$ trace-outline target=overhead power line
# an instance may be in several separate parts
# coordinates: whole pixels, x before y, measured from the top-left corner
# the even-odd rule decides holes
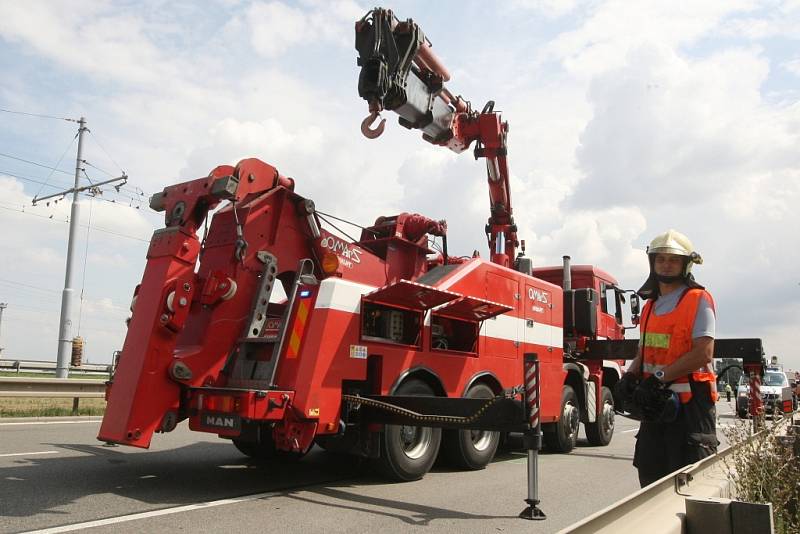
[[[0,152],[0,156],[26,163],[40,167],[50,170],[54,172],[58,172],[69,175],[73,174],[72,172],[61,169],[37,162],[18,157]],[[72,146],[70,145],[67,150]]]
[[[36,178],[23,175],[5,170],[0,170],[0,175],[5,175],[13,177],[22,180],[53,188],[60,189],[64,188],[64,184],[57,185],[45,183],[40,180]]]
[[[80,135],[81,129],[79,126],[79,131],[73,138],[68,146],[61,155],[53,169],[50,173],[45,179],[45,183],[48,183],[54,172],[56,167],[58,167],[69,149],[70,149],[77,138],[79,141],[79,149],[80,147]],[[43,186],[42,185],[34,196],[34,198],[40,194]],[[80,123],[81,127],[83,124],[82,119]],[[77,168],[76,170],[76,182],[77,180]]]
[[[12,110],[4,109],[0,108],[0,112],[5,112],[5,113],[22,115],[56,120],[61,120],[71,122],[80,122],[76,119],[71,118],[54,116],[50,115],[27,112]]]
[[[53,217],[31,212],[0,204],[0,209],[3,209],[34,216],[44,219],[51,220],[54,222],[65,223],[69,223],[68,219],[55,218]],[[91,229],[104,233],[135,240],[142,242],[149,243],[150,240],[124,234],[95,226]],[[85,228],[88,225],[78,225]]]
[[[25,287],[42,291],[51,292],[51,293],[60,294],[60,291],[52,289],[42,287],[28,284],[7,279],[0,278],[0,282],[9,283],[7,284],[12,284]]]
[[[126,172],[122,168],[106,150],[91,130],[88,130],[90,135],[95,142],[101,149],[109,159],[118,169],[123,175]]]

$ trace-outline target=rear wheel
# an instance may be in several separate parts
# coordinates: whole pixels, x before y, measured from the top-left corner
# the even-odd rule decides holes
[[[384,430],[380,438],[380,457],[378,461],[379,468],[388,478],[398,481],[410,481],[422,478],[430,469],[437,457],[441,441],[441,429],[435,428],[404,425],[385,425]],[[395,394],[411,396],[435,396],[433,389],[423,381],[415,379],[411,379],[400,385]]]
[[[261,435],[260,439],[255,441],[243,440],[234,438],[232,441],[234,445],[240,452],[258,462],[283,461],[298,461],[306,454],[304,453],[277,450],[271,435],[265,430]]]
[[[554,425],[548,425],[549,428],[543,433],[544,440],[549,450],[559,453],[568,453],[576,446],[580,420],[580,415],[577,397],[572,387],[568,385],[564,385],[562,390],[561,407],[559,420]]]
[[[612,391],[607,387],[603,386],[601,389],[601,406],[595,422],[586,424],[585,429],[588,440],[591,445],[600,446],[605,446],[609,444],[613,436],[614,428],[614,403]]]
[[[443,441],[443,452],[447,461],[458,468],[473,470],[483,469],[491,462],[497,450],[500,440],[500,432],[473,430],[450,430],[444,432]],[[475,398],[490,399],[495,396],[493,390],[485,384],[477,384],[470,388],[466,395],[467,398]]]

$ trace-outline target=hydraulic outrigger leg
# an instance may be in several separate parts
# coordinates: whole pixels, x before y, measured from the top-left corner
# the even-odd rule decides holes
[[[519,514],[520,518],[531,520],[543,520],[547,517],[538,506],[539,502],[538,491],[538,452],[541,448],[542,439],[539,412],[539,393],[540,389],[539,378],[539,365],[538,356],[534,353],[524,354],[524,385],[525,391],[524,395],[529,424],[529,428],[524,436],[524,443],[527,450],[528,464],[527,478],[528,486],[528,496],[525,501],[529,505]]]

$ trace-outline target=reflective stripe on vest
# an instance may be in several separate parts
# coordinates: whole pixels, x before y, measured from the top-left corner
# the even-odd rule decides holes
[[[714,310],[713,299],[709,293],[700,289],[688,289],[671,312],[660,316],[653,314],[653,302],[648,300],[645,304],[642,315],[646,319],[641,323],[646,330],[642,335],[643,367],[643,374],[645,378],[670,365],[692,348],[692,329],[700,299],[705,295]],[[691,373],[692,379],[697,382],[708,382],[711,390],[711,397],[716,402],[718,396],[716,389],[716,377],[710,365]],[[682,403],[688,403],[692,396],[688,374],[675,380],[669,388],[678,393]]]

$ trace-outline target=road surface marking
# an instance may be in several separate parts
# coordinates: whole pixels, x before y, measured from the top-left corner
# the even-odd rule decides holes
[[[32,452],[18,453],[14,453],[0,454],[0,457],[4,457],[25,456],[37,455],[54,454],[58,454],[58,451],[42,451],[38,452]]]
[[[103,420],[98,419],[96,420],[65,421],[38,421],[16,422],[0,423],[0,426],[7,426],[30,425],[41,425],[64,424],[71,424],[94,423],[99,423]]]
[[[620,432],[622,433],[626,433],[635,432],[639,430],[639,428],[633,428],[635,429],[630,429],[622,431]]]
[[[53,534],[67,532],[132,521],[202,509],[257,500],[270,497],[278,496],[286,492],[277,491],[273,491],[240,497],[225,499],[163,509],[85,522],[37,530],[29,531],[21,534]]]

